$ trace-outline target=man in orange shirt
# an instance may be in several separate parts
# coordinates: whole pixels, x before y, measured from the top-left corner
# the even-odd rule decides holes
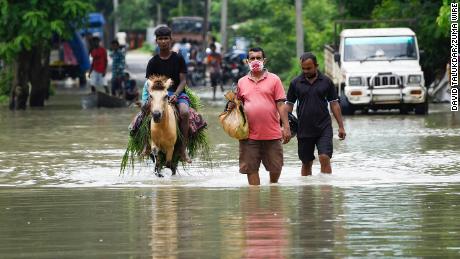
[[[281,143],[285,144],[289,142],[291,135],[288,120],[287,109],[285,105],[286,95],[280,78],[276,75],[267,71],[264,67],[265,61],[265,54],[262,48],[257,47],[249,49],[247,62],[250,68],[250,72],[238,81],[237,97],[244,103],[244,110],[247,116],[249,128],[249,138],[246,140],[241,140],[239,144],[239,155],[240,173],[247,175],[249,185],[260,185],[260,180],[258,171],[261,161],[270,175],[270,183],[277,183],[280,175],[283,164],[283,151]],[[282,129],[280,126],[280,117],[282,122]]]
[[[213,89],[213,101],[217,100],[216,99],[216,89],[218,84],[220,85],[222,93],[224,91],[222,79],[222,70],[221,72],[222,57],[220,53],[216,52],[216,47],[217,46],[212,43],[210,45],[211,52],[208,56],[207,59],[207,63],[210,72],[211,86]]]

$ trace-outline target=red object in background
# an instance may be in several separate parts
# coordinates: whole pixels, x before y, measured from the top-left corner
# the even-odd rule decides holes
[[[102,47],[97,47],[99,48],[96,48],[91,51],[91,55],[93,59],[92,65],[92,69],[97,72],[100,73],[105,73],[107,68],[107,54],[106,50]]]
[[[136,41],[137,48],[143,47],[142,46],[145,38],[143,34],[137,34],[137,43]]]

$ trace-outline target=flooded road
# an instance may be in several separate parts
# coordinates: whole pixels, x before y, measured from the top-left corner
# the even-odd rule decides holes
[[[223,133],[216,119],[224,102],[206,103],[202,111],[208,121],[212,147],[212,164],[198,159],[186,168],[180,168],[178,176],[159,179],[153,176],[151,163],[138,164],[134,171],[120,176],[119,166],[127,141],[128,125],[136,109],[115,109],[81,110],[76,95],[61,95],[44,109],[13,112],[0,109],[0,258],[125,258],[297,258],[314,257],[385,256],[424,257],[429,256],[460,257],[460,224],[457,219],[460,212],[460,113],[452,114],[445,105],[433,105],[428,116],[401,115],[397,114],[359,115],[345,118],[347,141],[334,140],[333,175],[320,175],[317,160],[311,177],[300,177],[300,164],[297,158],[297,139],[284,146],[285,165],[278,185],[269,185],[268,173],[261,169],[261,187],[249,188],[245,177],[238,174],[238,144]]]

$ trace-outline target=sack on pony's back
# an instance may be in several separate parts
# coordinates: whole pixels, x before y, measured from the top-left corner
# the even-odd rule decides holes
[[[231,137],[240,140],[247,139],[249,135],[249,128],[247,118],[245,112],[244,114],[244,109],[243,105],[240,100],[237,99],[235,92],[230,91],[225,94],[225,98],[229,101],[234,102],[235,106],[232,110],[227,110],[219,115],[219,120],[225,132]]]
[[[128,127],[130,135],[130,136],[134,136],[138,131],[141,126],[142,122],[149,112],[150,108],[150,102],[148,102],[141,107],[141,111],[137,113],[135,117],[132,120],[129,126]]]
[[[189,135],[191,136],[195,136],[198,132],[199,131],[207,126],[207,122],[204,119],[201,114],[200,114],[194,109],[190,107],[189,112]]]

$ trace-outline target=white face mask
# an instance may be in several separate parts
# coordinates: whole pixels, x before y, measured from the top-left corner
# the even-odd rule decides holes
[[[263,61],[258,60],[254,60],[249,63],[249,67],[252,73],[253,72],[259,72],[263,70],[264,66],[264,65]]]

